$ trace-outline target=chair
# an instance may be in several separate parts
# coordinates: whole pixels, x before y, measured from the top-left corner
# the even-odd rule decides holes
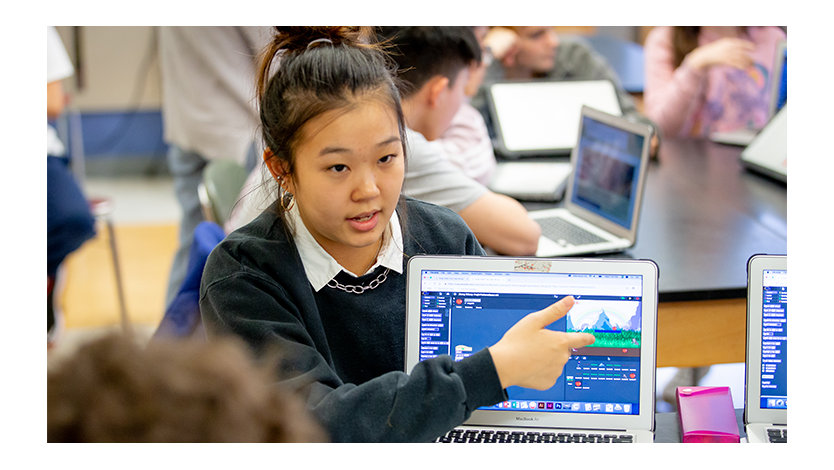
[[[624,89],[630,93],[642,93],[644,88],[644,52],[642,46],[634,42],[600,34],[584,37],[595,51],[605,58],[619,78]]]
[[[152,338],[156,339],[165,338],[178,338],[195,337],[205,339],[205,332],[200,315],[199,304],[199,293],[203,270],[208,256],[214,247],[224,238],[225,234],[222,227],[215,222],[203,221],[195,229],[185,278],[182,285],[171,303],[166,309],[163,317]]]
[[[216,160],[208,163],[204,170],[202,181],[198,188],[198,193],[206,220],[211,221],[223,226],[229,218],[248,175],[244,167],[236,162],[224,160]]]
[[[127,310],[118,252],[112,215],[113,205],[109,198],[101,197],[88,198],[90,209],[95,219],[103,222],[107,229],[114,271],[119,306],[121,327],[125,333],[130,333],[131,327]]]
[[[96,220],[104,223],[107,229],[116,285],[120,316],[121,327],[125,333],[131,333],[131,326],[126,303],[113,221],[113,203],[109,197],[87,197],[91,212]],[[71,104],[57,121],[58,133],[62,141],[69,143],[70,166],[79,185],[83,189],[85,185],[86,168],[81,117],[80,111]]]

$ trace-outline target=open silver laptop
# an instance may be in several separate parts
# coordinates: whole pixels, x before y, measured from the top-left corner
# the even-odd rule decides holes
[[[778,111],[782,109],[786,103],[787,97],[787,48],[786,41],[779,41],[777,48],[773,68],[769,79],[768,110],[768,120],[772,119]],[[722,132],[715,132],[710,135],[711,140],[718,143],[741,146],[746,146],[750,144],[757,135],[759,131],[755,129],[744,128],[732,131]]]
[[[546,257],[622,251],[635,243],[649,160],[649,149],[652,132],[651,127],[584,106],[580,113],[580,122],[576,144],[571,155],[572,170],[568,183],[563,207],[528,212],[530,216],[540,224],[542,231],[536,256]]]
[[[622,115],[614,84],[607,80],[565,81],[523,81],[497,82],[489,85],[486,93],[490,116],[495,134],[494,145],[497,154],[509,159],[527,156],[567,156],[575,145],[581,106],[589,106],[616,115]]]
[[[745,167],[783,182],[787,182],[787,107],[785,104],[745,149],[741,152],[740,161]]]
[[[445,442],[652,442],[654,433],[657,291],[658,269],[653,262],[644,260],[560,259],[489,257],[414,256],[407,265],[406,324],[406,371],[410,372],[419,361],[446,354],[458,361],[496,343],[511,326],[524,316],[547,306],[570,294],[577,301],[566,316],[548,327],[558,331],[581,331],[594,333],[596,341],[592,346],[575,350],[553,388],[542,391],[513,386],[506,389],[508,400],[475,410],[462,426],[438,440]]]
[[[787,281],[787,257],[783,255],[754,255],[748,262],[747,331],[744,419],[748,442],[787,442],[787,306],[788,302]]]

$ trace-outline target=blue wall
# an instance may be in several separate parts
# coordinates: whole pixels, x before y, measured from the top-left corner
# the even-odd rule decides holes
[[[88,174],[110,174],[146,172],[158,173],[167,171],[167,165],[165,161],[167,146],[163,141],[162,119],[160,110],[130,110],[126,111],[92,112],[82,112],[80,116],[85,164]],[[67,148],[68,152],[72,152],[71,131]]]

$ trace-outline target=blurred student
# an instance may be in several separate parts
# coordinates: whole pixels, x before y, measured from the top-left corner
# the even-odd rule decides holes
[[[500,254],[513,255],[532,255],[536,251],[541,229],[519,202],[507,196],[495,193],[463,172],[460,167],[452,164],[444,146],[436,141],[446,132],[465,100],[465,90],[469,82],[469,74],[481,61],[481,48],[471,27],[383,27],[379,29],[381,38],[388,41],[392,58],[397,64],[399,78],[403,81],[402,100],[405,119],[409,158],[403,189],[405,195],[450,208],[459,214],[482,244]]]
[[[280,187],[276,202],[250,223],[228,235],[210,255],[203,275],[200,308],[209,335],[233,332],[257,351],[277,345],[285,356],[287,381],[302,386],[308,409],[320,420],[334,442],[430,441],[462,423],[477,408],[506,400],[505,388],[514,385],[540,389],[552,387],[573,349],[593,343],[593,335],[557,332],[544,328],[567,313],[574,303],[570,297],[523,318],[495,344],[457,362],[447,355],[420,362],[409,374],[404,371],[405,291],[405,261],[416,254],[484,255],[478,241],[460,217],[447,208],[403,196],[402,190],[409,147],[405,145],[406,123],[392,67],[370,28],[334,27],[277,27],[258,79],[266,165]],[[440,80],[440,93],[451,93],[449,80]]]
[[[448,127],[436,141],[441,145],[447,158],[469,177],[484,185],[488,185],[495,171],[497,164],[492,141],[489,135],[487,126],[481,113],[469,102],[476,94],[483,80],[487,68],[491,63],[492,57],[485,48],[483,40],[489,30],[488,26],[477,26],[472,29],[482,49],[481,61],[470,65],[469,78],[464,90],[465,98],[458,111],[454,116]]]
[[[645,113],[655,121],[665,135],[684,137],[706,137],[715,132],[724,132],[747,128],[758,130],[766,124],[769,118],[769,86],[778,43],[786,38],[785,32],[779,27],[699,26],[681,27],[656,27],[648,34],[645,44]]]
[[[49,121],[56,119],[62,114],[67,100],[62,81],[74,73],[74,69],[56,29],[50,26],[47,30],[47,241],[47,308],[48,346],[53,346],[61,333],[63,322],[63,314],[60,305],[60,287],[63,282],[61,266],[66,257],[95,235],[95,221],[88,202],[71,171],[64,146]]]
[[[254,87],[258,56],[270,37],[269,27],[204,27],[159,27],[159,49],[162,95],[162,110],[165,142],[169,144],[167,159],[174,181],[174,189],[182,212],[179,233],[178,247],[173,260],[166,293],[165,306],[170,304],[184,280],[194,229],[204,219],[197,190],[206,166],[212,160],[233,160],[251,169],[258,162],[261,149],[255,144],[258,124]]]
[[[258,365],[242,342],[227,337],[209,342],[195,340],[155,341],[141,347],[132,337],[119,334],[108,334],[84,345],[72,354],[51,365],[47,379],[47,442],[325,442],[327,435],[304,408],[303,402],[290,390],[276,385],[272,364]]]
[[[487,69],[484,81],[485,86],[496,81],[515,79],[578,80],[608,80],[613,83],[623,115],[652,126],[651,121],[639,112],[632,97],[623,88],[617,75],[604,58],[594,51],[592,47],[579,36],[558,35],[552,26],[498,26],[490,29],[484,40],[495,58]],[[483,114],[486,110],[483,86],[476,105]]]

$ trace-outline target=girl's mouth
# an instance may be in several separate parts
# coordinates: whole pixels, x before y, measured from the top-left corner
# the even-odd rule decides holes
[[[376,227],[379,217],[378,218],[379,211],[375,211],[370,213],[360,215],[356,217],[350,218],[348,220],[350,224],[354,229],[359,231],[366,232],[372,230]]]

